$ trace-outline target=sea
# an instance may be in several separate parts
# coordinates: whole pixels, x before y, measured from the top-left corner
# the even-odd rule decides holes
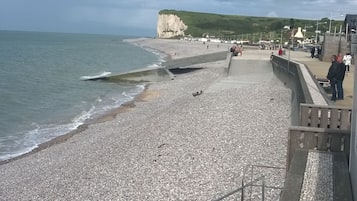
[[[0,31],[0,161],[10,159],[29,152],[43,143],[74,130],[89,120],[102,116],[124,103],[129,101],[144,90],[145,83],[113,83],[102,81],[87,81],[80,79],[86,76],[94,76],[106,73],[121,73],[137,69],[155,67],[160,66],[164,59],[165,55],[152,49],[146,49],[133,43],[126,42],[126,39],[136,38],[129,36],[62,33],[28,32],[18,31]]]

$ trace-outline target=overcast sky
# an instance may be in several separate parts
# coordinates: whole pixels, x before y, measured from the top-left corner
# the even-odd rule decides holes
[[[326,17],[334,19],[343,20],[344,18],[343,14],[357,14],[357,0],[0,0],[0,30],[15,30],[36,31],[94,33],[142,36],[155,36],[158,12],[163,9],[170,9],[211,13],[222,14],[268,17],[280,17],[317,20]]]

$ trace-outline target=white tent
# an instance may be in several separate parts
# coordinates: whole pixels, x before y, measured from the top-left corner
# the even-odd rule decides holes
[[[301,27],[298,27],[298,29],[295,35],[293,36],[296,38],[304,38],[304,36],[302,32]]]

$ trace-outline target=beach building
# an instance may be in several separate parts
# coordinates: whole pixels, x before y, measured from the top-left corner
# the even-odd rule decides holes
[[[347,14],[344,21],[344,27],[346,31],[346,33],[353,33],[353,32],[355,33],[357,29],[357,15],[355,14]]]

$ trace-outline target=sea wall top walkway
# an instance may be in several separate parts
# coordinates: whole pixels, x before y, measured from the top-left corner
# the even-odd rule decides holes
[[[306,65],[311,74],[319,78],[326,78],[327,73],[331,63],[329,62],[320,61],[319,59],[315,58],[311,58],[309,53],[308,52],[296,51],[292,51],[291,50],[290,55],[291,60],[296,61],[298,62]],[[339,106],[343,106],[352,107],[353,100],[353,96],[354,76],[355,66],[351,64],[350,68],[350,72],[346,72],[345,78],[343,82],[344,94],[344,100],[339,100],[335,102],[331,102],[328,104]],[[288,51],[285,56],[282,56],[288,58]]]

